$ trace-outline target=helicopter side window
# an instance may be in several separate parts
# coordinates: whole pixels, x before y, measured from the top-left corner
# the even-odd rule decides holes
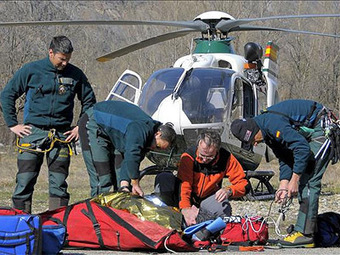
[[[250,118],[255,116],[255,101],[253,91],[251,86],[245,82],[238,78],[235,82],[233,100],[231,114],[231,118],[232,120],[242,118]]]
[[[236,79],[234,89],[233,101],[232,105],[231,116],[231,120],[233,120],[243,118],[249,118],[254,116],[255,110],[255,101],[253,91],[251,85],[240,79]],[[241,147],[246,150],[250,151],[253,147],[248,144],[246,144],[242,142]]]
[[[244,100],[244,107],[243,116],[246,118],[250,118],[255,116],[255,100],[253,91],[251,85],[247,83],[243,82]]]
[[[257,88],[258,104],[258,114],[259,114],[261,110],[265,110],[267,107],[267,95],[266,91],[258,89]]]
[[[232,69],[232,65],[227,61],[223,60],[219,60],[218,62],[218,66],[222,68],[227,68]]]
[[[243,84],[241,80],[239,79],[238,78],[235,82],[234,88],[234,92],[232,104],[231,115],[231,120],[233,120],[243,118]]]
[[[128,70],[129,71],[124,72],[122,76],[118,79],[117,83],[114,85],[106,99],[107,100],[127,101],[130,102],[134,103],[138,100],[138,96],[136,96],[140,88],[139,87],[141,83],[136,75],[134,75],[132,71]]]

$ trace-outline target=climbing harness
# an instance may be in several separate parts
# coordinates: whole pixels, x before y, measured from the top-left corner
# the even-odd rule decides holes
[[[321,126],[324,130],[325,135],[326,139],[322,145],[319,150],[315,155],[315,159],[318,160],[320,159],[323,160],[328,150],[330,149],[329,157],[332,161],[332,165],[333,164],[337,163],[340,157],[340,122],[337,118],[333,113],[333,112],[325,108],[321,117],[320,118],[320,122]]]
[[[62,140],[57,137],[56,136],[56,130],[54,129],[50,129],[46,137],[37,143],[24,143],[20,144],[19,141],[20,140],[18,136],[17,137],[16,141],[16,145],[19,149],[20,153],[24,151],[31,151],[40,153],[44,153],[48,152],[52,150],[56,142],[59,143],[66,144],[68,147],[69,151],[69,155],[72,156],[73,154],[71,146],[69,142]]]
[[[292,126],[294,128],[300,132],[304,136],[308,139],[308,134],[314,133],[314,128],[319,121],[321,127],[324,131],[326,138],[319,150],[315,155],[315,160],[323,160],[326,155],[329,148],[331,149],[329,159],[332,159],[332,164],[337,163],[340,158],[340,121],[331,110],[324,106],[318,113],[312,122],[312,117],[316,108],[316,101],[312,106],[309,112],[304,121],[298,121],[293,119],[287,115],[283,113],[271,110],[267,110],[261,111],[262,114],[269,113],[280,115],[287,118]]]

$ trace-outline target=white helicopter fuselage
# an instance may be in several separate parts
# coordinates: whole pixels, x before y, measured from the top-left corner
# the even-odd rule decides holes
[[[183,135],[183,130],[194,125],[198,127],[205,128],[216,128],[221,129],[224,123],[222,122],[216,123],[212,123],[194,124],[190,121],[188,117],[184,112],[182,108],[182,102],[181,98],[174,100],[172,94],[171,94],[162,101],[159,105],[156,111],[152,116],[153,118],[158,120],[162,122],[172,122],[174,125],[177,134]],[[219,68],[219,61],[224,61],[228,63],[232,70],[236,72],[241,74],[244,69],[244,63],[247,61],[241,56],[233,54],[223,54],[218,53],[214,54],[193,54],[181,57],[174,63],[173,67],[184,68],[185,70],[189,70],[193,68]],[[178,91],[183,81],[184,76],[179,80],[174,91]]]
[[[120,81],[115,85],[107,99],[124,100],[128,99],[138,105],[153,118],[163,123],[172,122],[178,137],[178,150],[174,155],[178,157],[186,148],[195,144],[198,134],[204,130],[213,129],[220,133],[222,140],[222,145],[240,158],[246,157],[244,168],[253,169],[257,167],[266,149],[264,145],[257,146],[250,151],[244,150],[240,142],[230,133],[230,125],[233,119],[255,116],[271,102],[275,100],[276,86],[275,80],[268,79],[266,88],[259,88],[246,78],[244,65],[248,62],[243,56],[226,53],[214,53],[210,54],[192,54],[179,58],[171,68],[158,70],[151,75],[141,90],[135,88],[142,88],[141,84],[129,86],[127,80],[132,80],[123,76],[136,76],[136,73],[129,71],[121,76]],[[271,83],[273,93],[268,96],[268,87]],[[133,88],[135,91],[134,95],[128,90]],[[159,164],[160,158],[154,160]],[[141,81],[139,75],[136,81]],[[129,89],[121,88],[130,86]],[[124,90],[125,96],[121,95]]]

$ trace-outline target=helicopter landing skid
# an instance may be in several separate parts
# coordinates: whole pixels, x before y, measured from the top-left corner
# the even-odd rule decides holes
[[[162,167],[155,165],[153,165],[146,168],[141,171],[140,170],[140,175],[139,179],[141,180],[144,176],[149,175],[156,175],[162,172],[167,172],[165,171],[172,172],[177,171],[177,168],[171,167]]]
[[[256,200],[273,200],[275,196],[275,190],[271,184],[270,179],[275,175],[274,171],[270,170],[257,170],[253,171],[247,170],[249,171],[245,171],[246,177],[249,182],[251,187],[249,192],[246,196],[241,199],[253,201]],[[168,171],[169,172],[173,172],[177,171],[177,168],[171,167],[161,167],[156,165],[152,165],[140,171],[140,180],[147,175],[156,175],[162,172]]]

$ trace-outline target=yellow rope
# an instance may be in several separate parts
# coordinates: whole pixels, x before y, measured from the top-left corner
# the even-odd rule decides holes
[[[45,139],[48,138],[50,141],[50,145],[48,149],[43,150],[38,147],[32,148],[32,144],[26,143],[19,144],[19,139],[18,135],[16,141],[16,145],[19,149],[19,152],[27,151],[31,151],[35,152],[44,153],[48,152],[52,150],[56,142],[67,144],[69,151],[69,155],[72,156],[73,154],[72,149],[70,145],[70,142],[65,141],[58,138],[55,135],[56,130],[55,129],[51,129]]]

